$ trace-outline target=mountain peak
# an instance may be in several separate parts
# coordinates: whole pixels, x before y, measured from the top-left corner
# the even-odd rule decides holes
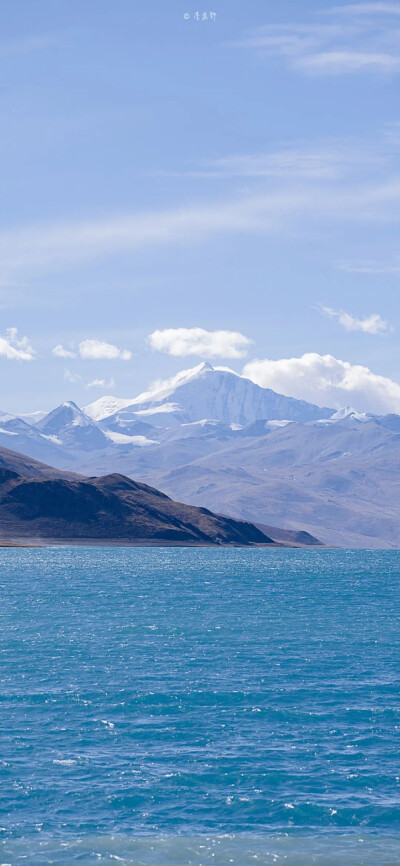
[[[54,425],[54,424],[65,423],[69,421],[72,423],[76,422],[83,423],[91,423],[91,421],[77,405],[74,401],[65,401],[49,413],[42,419],[37,424],[38,429],[45,430]]]
[[[197,367],[193,368],[192,372],[194,373],[196,371],[200,373],[209,371],[213,372],[214,370],[213,366],[209,363],[209,362],[205,361],[200,363]]]
[[[233,423],[245,426],[259,420],[279,420],[307,422],[330,417],[333,413],[333,409],[321,408],[308,403],[278,394],[269,389],[263,388],[226,367],[214,367],[206,360],[194,367],[180,371],[169,379],[155,381],[147,391],[130,400],[105,397],[84,408],[86,415],[97,421],[108,419],[121,412],[126,421],[145,421],[154,426],[168,427],[195,422],[204,419],[218,421],[229,425]]]
[[[74,401],[65,401],[65,402],[61,404],[58,408],[58,409],[62,408],[66,408],[71,409],[78,412],[78,413],[82,413],[82,411]]]
[[[57,444],[61,445],[70,443],[86,449],[103,447],[107,443],[107,439],[96,423],[89,417],[72,401],[66,401],[57,407],[40,421],[36,426],[43,434],[51,437],[56,438]]]
[[[124,407],[123,414],[131,418],[140,419],[157,426],[168,427],[195,422],[205,419],[221,422],[228,425],[233,423],[245,426],[259,420],[281,420],[305,422],[328,417],[332,414],[333,410],[320,408],[311,404],[278,394],[262,387],[227,368],[215,368],[207,362],[202,362],[195,367],[181,371],[169,379],[155,382],[149,390],[141,394]],[[93,407],[88,407],[90,415]]]

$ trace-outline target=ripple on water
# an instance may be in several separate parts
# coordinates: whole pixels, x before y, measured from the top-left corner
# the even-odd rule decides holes
[[[153,856],[176,863],[229,862],[352,864],[400,862],[396,839],[400,832],[400,773],[398,768],[399,704],[399,560],[397,552],[57,548],[2,551],[0,567],[0,759],[2,862],[15,864],[31,846],[39,863],[94,862],[95,850],[105,863],[121,856],[128,863]]]

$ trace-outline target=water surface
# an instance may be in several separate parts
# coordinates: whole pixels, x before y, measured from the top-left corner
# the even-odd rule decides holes
[[[73,863],[186,864],[269,864],[339,866],[400,863],[399,553],[391,552],[219,549],[60,548],[35,550],[2,549],[0,553],[0,627],[1,700],[0,771],[1,832],[0,863],[61,864]]]

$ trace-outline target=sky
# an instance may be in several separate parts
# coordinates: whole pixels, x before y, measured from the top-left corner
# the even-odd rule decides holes
[[[0,319],[1,410],[18,413],[50,409],[69,398],[83,406],[106,394],[131,398],[156,381],[205,360],[244,373],[262,385],[326,405],[353,405],[367,411],[400,411],[399,285],[400,151],[400,1],[341,3],[280,0],[208,0],[200,5],[190,0],[148,0],[142,5],[129,0],[17,0],[0,0]]]

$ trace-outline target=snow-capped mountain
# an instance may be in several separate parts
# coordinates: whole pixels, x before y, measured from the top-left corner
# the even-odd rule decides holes
[[[0,445],[14,451],[23,453],[45,462],[47,460],[56,463],[60,456],[59,451],[52,437],[41,433],[37,427],[28,423],[21,418],[10,415],[3,415],[0,419]]]
[[[85,450],[95,450],[107,447],[109,441],[106,435],[95,422],[84,413],[73,401],[63,403],[38,422],[36,428],[57,446],[66,447],[72,447]]]
[[[119,410],[124,409],[132,403],[131,399],[118,398],[111,396],[105,396],[100,398],[96,401],[83,408],[83,410],[88,417],[95,421],[101,420],[111,416],[118,412]]]
[[[328,543],[355,546],[400,546],[400,415],[372,416],[346,408],[335,412],[264,389],[226,369],[201,364],[174,377],[131,399],[103,398],[82,410],[73,402],[64,403],[35,423],[8,415],[0,416],[0,445],[38,459],[59,469],[67,469],[91,476],[117,472],[145,482],[184,502],[207,506],[213,510],[267,524],[306,529]]]
[[[330,418],[320,419],[310,423],[321,424],[327,424],[336,423],[345,419],[350,419],[360,422],[366,422],[378,416],[372,413],[361,413],[351,407],[346,407],[333,413]]]
[[[156,383],[153,388],[130,401],[107,397],[85,407],[85,413],[96,421],[109,419],[117,413],[123,423],[141,420],[156,426],[167,427],[207,420],[219,421],[227,425],[236,424],[246,426],[258,420],[280,420],[306,422],[329,417],[334,413],[333,409],[319,407],[303,401],[277,394],[272,390],[263,388],[228,369],[214,368],[209,363],[202,363],[194,368],[182,371],[167,381]]]

